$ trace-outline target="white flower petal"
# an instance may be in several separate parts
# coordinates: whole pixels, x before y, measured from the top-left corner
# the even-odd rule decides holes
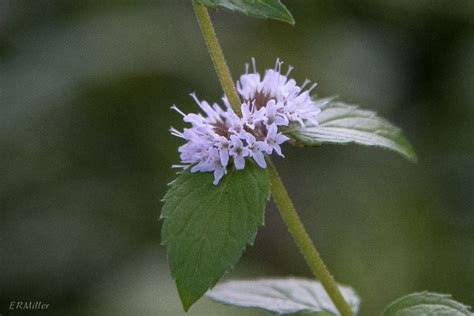
[[[245,158],[244,158],[241,156],[235,156],[234,159],[234,163],[235,167],[237,170],[241,170],[244,169],[245,165]]]

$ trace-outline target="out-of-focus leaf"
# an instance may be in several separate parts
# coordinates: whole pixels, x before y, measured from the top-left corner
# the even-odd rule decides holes
[[[474,315],[468,310],[471,308],[451,299],[451,295],[441,294],[426,292],[422,292],[420,293],[415,293],[404,296],[391,303],[384,312],[383,316],[407,316],[424,315],[428,316],[432,315],[461,316]]]
[[[224,282],[220,284],[206,294],[209,298],[222,303],[235,306],[249,308],[256,308],[277,314],[309,313],[319,315],[339,315],[336,308],[320,283],[316,281],[297,278],[283,278],[281,279],[239,280]],[[340,291],[345,299],[351,307],[354,313],[357,314],[359,307],[360,299],[351,287],[343,286],[339,286]]]
[[[252,244],[256,235],[258,226],[263,225],[265,204],[269,197],[270,188],[267,170],[260,168],[254,164],[248,163],[245,169],[237,171],[233,169],[223,177],[217,186],[213,186],[213,173],[192,173],[186,170],[174,181],[164,198],[165,203],[162,212],[164,222],[162,230],[162,241],[167,247],[168,260],[184,309],[188,310],[207,290],[215,285],[225,272],[229,268],[236,264],[247,244]]]
[[[411,161],[416,162],[417,158],[413,148],[403,134],[401,130],[386,120],[380,117],[374,112],[360,109],[356,106],[350,105],[330,99],[325,99],[321,100],[317,100],[321,108],[321,112],[315,117],[319,123],[318,127],[309,123],[304,129],[297,126],[287,133],[298,142],[307,145],[318,145],[326,143],[345,144],[352,143],[370,146],[375,146],[395,151]]]
[[[293,17],[286,7],[282,4],[280,0],[197,0],[198,2],[210,7],[217,8],[224,8],[233,11],[239,12],[253,17],[264,18],[269,18],[287,22],[293,25],[295,22]]]

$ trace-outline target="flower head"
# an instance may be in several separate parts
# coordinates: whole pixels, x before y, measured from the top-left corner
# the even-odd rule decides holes
[[[316,103],[311,99],[310,94],[315,85],[307,90],[303,90],[310,81],[306,81],[300,88],[293,79],[287,78],[293,67],[289,67],[285,75],[281,74],[282,61],[277,60],[275,68],[267,70],[262,78],[257,71],[253,60],[253,72],[249,73],[247,64],[245,74],[240,77],[236,87],[241,99],[241,110],[242,116],[238,116],[231,107],[226,97],[223,97],[224,108],[216,103],[211,105],[207,102],[199,100],[195,94],[190,94],[206,115],[192,113],[186,114],[180,111],[175,105],[171,107],[181,114],[185,122],[191,124],[191,128],[185,128],[182,133],[172,127],[170,131],[173,135],[186,140],[185,144],[179,147],[180,158],[183,165],[175,166],[185,168],[191,167],[191,172],[214,172],[214,182],[215,186],[227,172],[227,166],[232,163],[237,171],[245,168],[246,159],[253,159],[261,168],[266,168],[265,155],[270,155],[274,152],[283,157],[280,145],[289,140],[284,134],[285,128],[292,123],[296,123],[303,128],[308,121],[314,125],[318,124],[316,117],[320,110]]]
[[[314,125],[318,124],[315,117],[320,111],[319,107],[311,98],[310,93],[317,86],[314,83],[308,90],[303,89],[310,83],[309,79],[305,81],[302,86],[298,86],[295,80],[287,77],[293,69],[290,65],[285,75],[281,74],[281,70],[283,62],[277,59],[274,69],[267,69],[263,78],[257,72],[254,59],[252,59],[253,68],[253,72],[249,74],[249,66],[246,64],[246,73],[242,75],[237,83],[237,90],[244,102],[257,109],[264,107],[266,108],[266,116],[270,120],[269,124],[275,123],[279,126],[285,126],[292,122],[297,122],[304,128],[306,120],[310,122]]]

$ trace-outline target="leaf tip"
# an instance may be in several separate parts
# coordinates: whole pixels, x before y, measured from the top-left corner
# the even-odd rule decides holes
[[[187,313],[194,303],[196,303],[199,298],[193,298],[192,296],[185,293],[183,293],[183,291],[178,288],[178,290],[180,298],[184,312]]]
[[[295,26],[296,23],[294,18],[290,13],[289,15],[289,20],[287,21],[290,25]]]
[[[409,159],[410,162],[416,164],[418,163],[418,157],[414,152]]]
[[[406,157],[408,161],[415,164],[418,163],[418,157],[412,146],[407,142],[407,146],[405,149],[404,153],[403,153],[405,157]]]
[[[291,13],[285,5],[280,2],[281,8],[283,12],[281,20],[286,22],[292,25],[293,27],[295,24],[295,20]]]
[[[187,313],[192,305],[193,304],[186,305],[188,304],[182,303],[184,312]]]
[[[277,18],[276,16],[274,19],[279,20],[283,22],[285,22],[291,25],[291,26],[295,26],[295,20],[291,13],[286,9],[286,10],[285,14]]]

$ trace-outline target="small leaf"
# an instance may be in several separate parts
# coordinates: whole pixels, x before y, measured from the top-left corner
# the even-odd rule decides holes
[[[441,294],[426,292],[419,293],[415,293],[404,296],[390,304],[384,312],[383,316],[407,316],[424,315],[428,316],[433,315],[442,315],[459,316],[474,315],[469,311],[470,307],[462,304],[451,299],[451,295]]]
[[[374,112],[360,109],[356,106],[346,104],[341,102],[337,102],[332,99],[324,99],[315,101],[321,106],[321,112],[315,117],[320,126],[308,125],[304,128],[295,127],[287,133],[297,141],[305,145],[318,145],[326,143],[344,144],[351,143],[372,146],[376,146],[395,151],[402,155],[411,161],[416,162],[417,158],[415,153],[412,147],[408,141],[403,135],[400,129],[396,127],[386,120],[380,117]]]
[[[336,308],[320,283],[312,280],[296,278],[282,278],[280,279],[238,280],[224,282],[219,284],[213,289],[206,294],[206,296],[216,301],[229,305],[247,308],[256,308],[277,314],[312,313],[318,315],[339,315]],[[360,298],[356,294],[352,288],[339,285],[339,288],[346,301],[351,307],[354,313],[357,314],[360,302]]]
[[[176,282],[177,287],[183,306],[186,311],[210,288],[215,285],[225,272],[229,268],[236,264],[247,244],[252,244],[256,235],[258,226],[263,225],[265,204],[269,197],[269,182],[267,170],[259,168],[255,164],[248,162],[245,169],[237,171],[232,169],[223,177],[218,185],[213,186],[213,173],[192,173],[186,170],[174,181],[164,198],[164,204],[161,216],[164,220],[162,231],[162,243],[167,245],[168,259],[172,275]]]
[[[269,18],[287,22],[293,25],[295,22],[293,17],[286,7],[282,4],[280,0],[196,0],[200,3],[213,8],[224,8],[233,11],[239,12],[253,17],[262,18]]]

